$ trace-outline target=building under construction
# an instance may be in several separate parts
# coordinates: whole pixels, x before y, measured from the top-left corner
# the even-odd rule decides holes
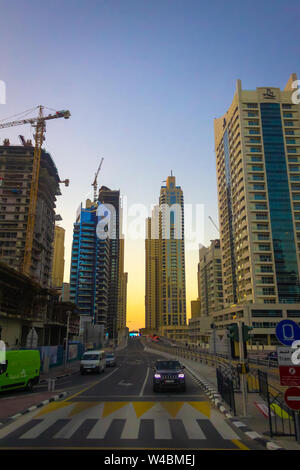
[[[30,194],[33,166],[34,147],[29,140],[21,146],[12,146],[7,138],[0,148],[0,261],[8,265],[18,271],[22,271],[24,256],[28,215],[30,200]],[[51,274],[55,216],[55,208],[56,196],[60,195],[58,171],[49,153],[42,149],[41,156],[37,200],[30,271],[29,276],[43,288],[51,287]]]

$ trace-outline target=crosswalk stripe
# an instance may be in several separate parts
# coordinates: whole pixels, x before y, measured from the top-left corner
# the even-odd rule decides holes
[[[185,420],[183,419],[182,421],[186,431],[187,435],[189,439],[197,439],[201,440],[206,439],[206,437],[203,432],[196,420]]]
[[[47,430],[47,429],[57,421],[58,421],[57,418],[52,418],[50,417],[46,420],[44,420],[40,422],[24,434],[20,436],[20,439],[35,439],[40,436],[40,434]]]
[[[121,436],[121,439],[138,439],[139,432],[141,420],[140,420],[136,418],[132,418],[126,420]]]
[[[154,420],[154,439],[172,439],[171,431],[169,423],[169,419],[163,418],[159,420]]]
[[[112,422],[113,421],[111,417],[106,417],[98,421],[87,436],[86,438],[89,439],[104,439],[107,432]]]

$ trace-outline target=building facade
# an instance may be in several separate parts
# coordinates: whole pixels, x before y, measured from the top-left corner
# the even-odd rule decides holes
[[[145,298],[146,328],[167,334],[169,326],[173,330],[186,326],[186,305],[185,272],[184,231],[184,202],[182,188],[176,185],[176,178],[171,174],[166,181],[166,185],[161,187],[159,205],[155,206],[152,213],[152,217],[146,220],[146,239],[145,243],[146,259],[146,294]]]
[[[155,216],[158,210],[153,210],[152,216],[146,219],[145,255],[145,324],[147,331],[158,331],[160,327],[160,313],[159,305],[160,307],[159,286],[159,244],[158,225]]]
[[[104,186],[102,186],[99,191],[99,202],[108,209],[106,216],[108,222],[109,240],[109,281],[108,302],[107,325],[107,330],[110,338],[117,339],[118,308],[119,290],[119,277],[120,243],[120,190],[112,190]]]
[[[30,197],[34,148],[29,141],[26,146],[11,146],[7,138],[0,148],[0,260],[11,267],[18,271],[22,271],[23,264]],[[46,288],[51,286],[52,262],[55,218],[55,208],[56,196],[60,195],[59,178],[56,167],[49,153],[42,150],[40,168],[34,233],[30,274],[31,279]]]
[[[120,238],[120,245],[119,268],[119,277],[118,300],[118,309],[117,326],[117,330],[126,328],[127,301],[127,291],[128,273],[124,272],[124,260],[125,242],[124,238]]]
[[[225,307],[234,304],[254,303],[267,304],[300,302],[299,264],[300,234],[300,124],[299,104],[293,103],[292,96],[295,91],[291,84],[298,78],[292,74],[284,91],[274,87],[261,87],[251,91],[242,89],[241,80],[237,81],[236,92],[231,105],[225,115],[215,121],[215,137],[220,233]]]
[[[65,240],[65,230],[61,227],[56,225],[54,232],[53,252],[52,273],[52,286],[55,287],[61,288],[63,283],[65,259],[64,260],[65,248],[64,242]]]
[[[211,312],[220,310],[223,306],[223,295],[222,272],[221,259],[220,240],[212,240],[209,248],[201,247],[199,251],[198,276],[198,296],[200,300],[201,307],[200,308],[202,315],[209,315]]]
[[[70,277],[70,300],[77,304],[81,318],[81,325],[84,320],[100,325],[103,325],[105,332],[108,331],[108,302],[109,280],[109,238],[101,239],[97,236],[97,226],[100,218],[97,213],[97,204],[93,204],[88,199],[85,209],[81,206],[78,212],[76,222],[74,225]]]

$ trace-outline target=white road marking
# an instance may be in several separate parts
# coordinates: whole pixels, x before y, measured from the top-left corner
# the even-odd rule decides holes
[[[150,370],[150,368],[148,367],[146,375],[141,391],[139,395],[140,397],[144,395],[143,394],[148,378]]]
[[[169,423],[169,419],[163,418],[159,419],[155,419],[154,422],[154,439],[172,439],[171,431]]]
[[[222,437],[222,438],[226,440],[239,439],[237,435],[232,429],[226,422],[222,416],[218,411],[212,409],[211,412],[210,420],[212,424],[218,432]]]
[[[189,439],[206,439],[206,437],[203,432],[196,420],[193,419],[191,420],[182,419],[187,435]]]
[[[53,424],[57,421],[57,417],[46,417],[48,418],[44,420],[38,424],[21,436],[20,435],[20,439],[34,439],[40,436],[40,434],[46,430]]]

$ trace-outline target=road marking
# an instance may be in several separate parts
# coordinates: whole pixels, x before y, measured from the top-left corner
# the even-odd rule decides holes
[[[41,422],[37,424],[31,429],[21,436],[20,435],[20,439],[34,439],[38,437],[41,433],[45,431],[53,424],[57,421],[57,417],[48,417],[48,419]]]
[[[156,404],[156,402],[144,402],[140,401],[142,402],[134,402],[133,405],[134,409],[136,413],[136,417],[139,418]]]
[[[128,404],[128,402],[105,402],[104,405],[102,416],[104,418],[109,415],[122,408]]]
[[[161,402],[161,404],[170,415],[174,418],[175,418],[177,414],[182,407],[184,403],[182,402],[177,402],[173,401],[175,402]]]
[[[70,397],[63,401],[69,401],[76,396],[77,396],[94,387],[96,384],[100,383],[111,376],[114,373],[118,370],[120,369],[118,368],[114,370],[110,373],[111,374],[106,375],[97,381],[92,383],[93,384],[87,387],[81,391],[74,394]]]
[[[182,419],[182,422],[184,426],[189,439],[197,439],[201,440],[206,439],[206,437],[203,432],[196,420],[190,420]]]
[[[250,449],[237,439],[232,439],[233,444],[234,444],[242,450],[250,450]]]
[[[140,393],[139,396],[143,396],[143,394],[148,378],[150,370],[150,369],[148,366],[146,376],[144,382]]]
[[[160,419],[155,419],[154,422],[154,439],[172,439],[171,431],[169,423],[169,419],[161,417]]]
[[[238,436],[226,422],[223,417],[218,411],[214,410],[211,411],[210,421],[215,428],[222,437],[224,439],[230,439],[230,440],[234,439],[238,439]]]

